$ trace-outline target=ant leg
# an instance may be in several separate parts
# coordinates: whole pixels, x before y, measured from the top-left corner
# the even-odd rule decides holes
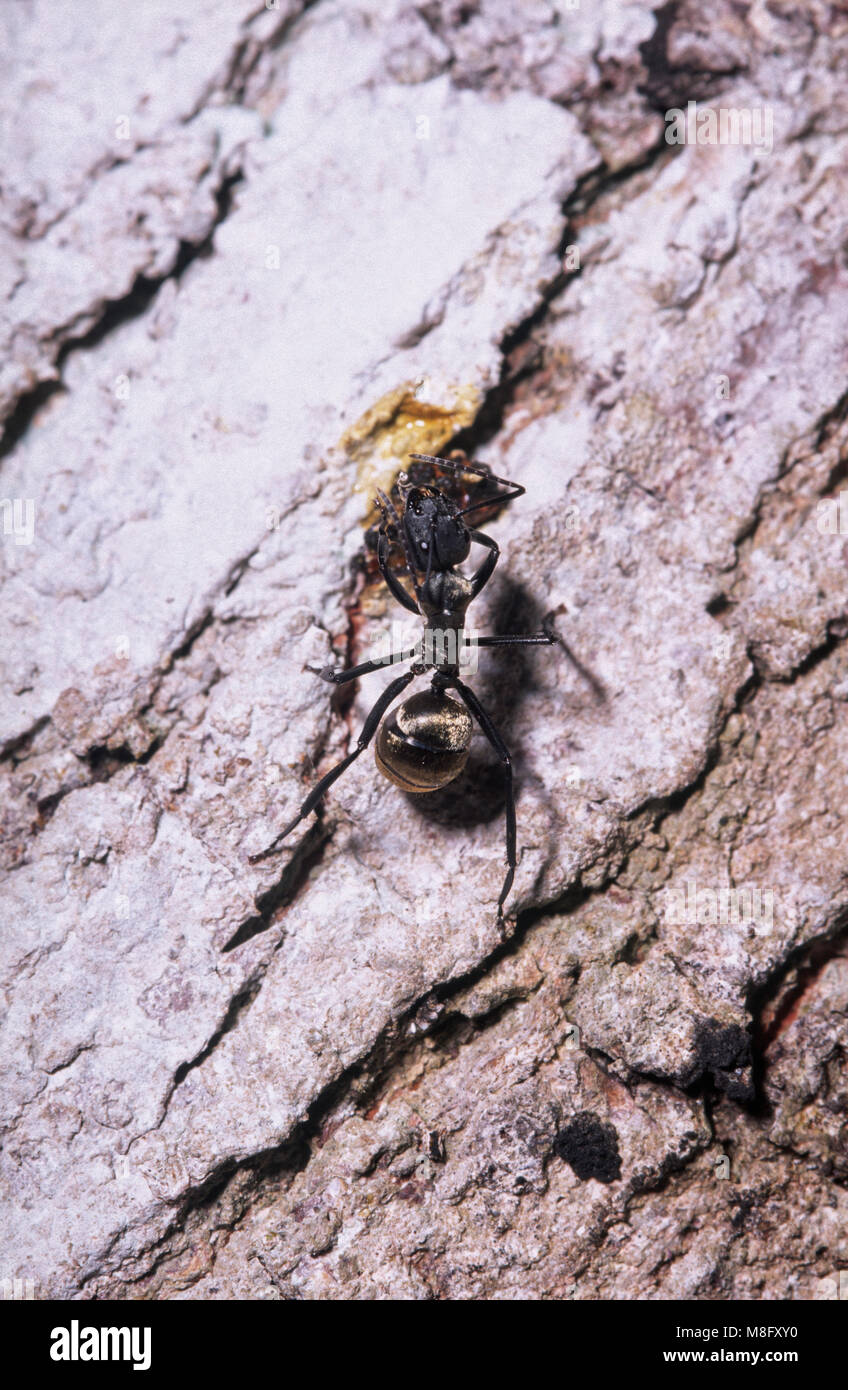
[[[551,645],[557,640],[553,637],[543,633],[532,635],[518,635],[486,636],[473,639],[466,639],[466,644],[470,645],[474,641],[475,645],[489,647],[512,645]]]
[[[395,679],[381,694],[366,719],[355,749],[323,777],[308,795],[296,816],[279,834],[267,849],[248,858],[250,863],[256,863],[274,853],[281,843],[318,804],[332,785],[366,748],[373,737],[388,707],[415,677],[416,671],[412,670]]]
[[[329,665],[319,670],[312,667],[308,668],[324,680],[336,684],[343,684],[393,664],[411,659],[418,654],[418,649],[414,647],[407,650],[382,658],[369,661],[343,671],[336,671]]]
[[[496,542],[482,532],[478,531],[470,531],[471,540],[488,548],[489,553],[478,570],[471,578],[472,592],[472,599],[477,597],[491,577],[500,556],[500,551]]]
[[[512,885],[517,861],[516,846],[516,819],[514,786],[510,754],[497,729],[471,689],[455,677],[452,683],[496,752],[504,767],[506,784],[506,855],[508,867],[498,902],[498,923],[503,926],[503,907]]]
[[[546,615],[542,621],[542,633],[525,635],[509,635],[487,636],[471,639],[466,639],[466,644],[470,645],[474,640],[478,646],[492,647],[506,645],[551,645],[559,643],[565,647],[564,641],[553,625],[553,613]]]
[[[607,692],[603,683],[575,654],[554,625],[555,612],[551,611],[542,619],[542,630],[550,638],[551,642],[560,646],[574,667],[591,688],[595,700],[599,703],[605,703],[607,699]]]
[[[590,686],[595,700],[599,703],[606,703],[607,693],[603,684],[593,672],[587,668],[573,652],[563,637],[556,630],[553,624],[553,614],[547,614],[542,622],[542,633],[527,635],[484,636],[475,639],[465,638],[464,646],[490,647],[524,645],[550,645],[559,644],[577,671]]]
[[[397,576],[391,569],[389,563],[389,539],[385,532],[381,531],[378,538],[377,559],[382,576],[394,598],[408,610],[420,616],[420,611],[417,604],[408,593],[401,583]]]
[[[378,489],[376,502],[382,513],[383,519],[378,540],[378,563],[386,583],[397,600],[404,606],[420,616],[420,607],[421,587],[418,581],[414,561],[403,525],[391,500],[384,492]],[[393,524],[404,552],[407,568],[415,593],[415,602],[409,595],[389,567],[389,545],[388,526]]]

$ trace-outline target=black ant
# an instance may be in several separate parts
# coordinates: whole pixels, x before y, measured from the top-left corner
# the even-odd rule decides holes
[[[494,749],[504,769],[506,784],[506,874],[498,902],[498,923],[503,925],[503,907],[513,881],[516,862],[516,822],[512,764],[507,746],[472,690],[460,679],[461,649],[474,641],[481,647],[564,644],[552,627],[552,615],[547,615],[538,634],[466,638],[464,632],[466,610],[491,577],[500,555],[498,544],[482,531],[469,530],[462,518],[481,508],[509,501],[525,493],[525,487],[494,475],[486,465],[413,453],[410,459],[456,473],[471,473],[510,490],[462,508],[439,486],[415,486],[403,472],[397,483],[403,509],[401,517],[387,495],[378,490],[377,504],[382,515],[377,544],[377,564],[392,595],[407,610],[426,619],[422,644],[339,672],[328,666],[316,673],[333,684],[343,684],[397,662],[413,661],[412,668],[386,687],[368,715],[354,749],[316,784],[295,816],[269,848],[249,859],[252,864],[268,856],[320,802],[330,787],[378,735],[374,753],[378,768],[388,779],[409,793],[425,793],[445,786],[461,773],[469,754],[474,718]],[[416,677],[432,671],[431,687],[403,702],[384,720],[390,705]],[[414,600],[390,566],[391,546],[401,547],[415,595]],[[489,551],[475,575],[467,577],[456,568],[468,558],[473,541]],[[448,696],[447,690],[457,691],[462,703]]]

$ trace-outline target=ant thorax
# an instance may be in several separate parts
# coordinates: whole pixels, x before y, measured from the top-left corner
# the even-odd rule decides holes
[[[464,627],[466,610],[473,597],[472,582],[455,569],[432,573],[421,591],[420,606],[430,628],[434,626],[458,630]]]

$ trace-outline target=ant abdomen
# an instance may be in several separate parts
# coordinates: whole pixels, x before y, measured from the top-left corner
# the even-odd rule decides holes
[[[381,724],[375,746],[375,760],[380,771],[394,784],[411,793],[424,793],[444,787],[461,772],[467,761],[472,731],[472,721],[466,708],[443,692],[431,688],[415,695],[396,708]]]

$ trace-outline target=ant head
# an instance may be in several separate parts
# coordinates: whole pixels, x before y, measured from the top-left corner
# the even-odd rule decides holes
[[[436,488],[411,486],[406,474],[400,474],[398,487],[404,506],[403,525],[417,568],[424,571],[428,569],[443,571],[464,561],[470,552],[471,539],[454,503]]]

